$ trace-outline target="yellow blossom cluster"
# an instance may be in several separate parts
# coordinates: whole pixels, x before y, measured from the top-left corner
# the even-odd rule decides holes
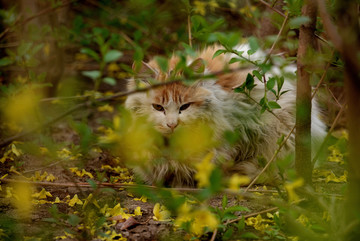
[[[327,159],[330,162],[335,162],[340,164],[341,165],[345,164],[344,163],[344,157],[343,155],[337,147],[336,145],[333,145],[328,148],[328,149],[330,152],[330,153]]]
[[[273,214],[269,213],[267,213],[268,220],[267,218],[263,218],[259,213],[256,217],[250,217],[245,220],[246,225],[254,227],[257,230],[263,232],[270,229],[271,228],[271,224],[274,223],[273,218]]]
[[[130,173],[128,169],[120,166],[117,166],[113,167],[109,165],[102,165],[101,169],[104,170],[113,172],[118,174],[118,176],[112,176],[112,181],[114,182],[118,182],[120,179],[121,181],[128,180],[126,181],[132,180],[133,176]]]
[[[209,1],[194,1],[194,3],[195,13],[197,13],[204,16],[206,13],[206,8],[208,7],[213,11],[220,6],[218,4],[216,1],[217,0],[211,0]]]
[[[82,154],[79,153],[75,155],[73,155],[73,153],[66,148],[61,149],[63,150],[57,151],[57,155],[59,159],[63,160],[67,160],[71,161],[76,160],[81,157],[82,157]]]
[[[69,169],[71,172],[76,174],[77,176],[82,177],[86,175],[87,176],[92,179],[94,178],[92,174],[89,172],[83,169],[81,171],[76,167],[71,167],[73,168],[69,168]]]
[[[299,200],[299,198],[295,191],[298,188],[302,187],[304,184],[304,180],[301,178],[298,179],[292,182],[289,182],[285,184],[285,188],[288,194],[289,203],[290,202],[295,202]]]
[[[205,207],[201,207],[197,209],[195,209],[187,202],[186,202],[179,208],[178,212],[179,214],[174,223],[175,225],[179,227],[184,224],[186,223],[190,223],[190,229],[189,231],[193,234],[197,236],[200,236],[204,234],[206,230],[210,231],[214,231],[218,226],[220,223],[218,219],[209,209]]]
[[[41,173],[41,171],[35,171],[34,175],[29,178],[29,180],[34,181],[42,181],[47,180],[45,181],[53,182],[56,178],[53,174],[49,174],[45,171],[46,172]]]
[[[344,173],[342,176],[338,177],[330,170],[324,170],[314,169],[313,171],[313,175],[314,177],[319,179],[320,180],[325,180],[326,183],[330,182],[334,182],[338,183],[347,182],[348,172],[346,171],[344,171]]]
[[[213,152],[209,152],[201,162],[196,164],[195,166],[197,170],[197,173],[195,174],[195,178],[198,182],[198,187],[205,187],[209,185],[210,176],[215,166],[212,162],[212,160],[214,156]]]

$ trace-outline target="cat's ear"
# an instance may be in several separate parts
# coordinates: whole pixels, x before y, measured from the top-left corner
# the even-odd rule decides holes
[[[135,77],[140,78],[154,78],[158,75],[158,71],[149,64],[145,62],[141,61],[142,62],[134,62],[132,66],[132,70],[134,71]]]
[[[205,69],[205,62],[202,58],[198,58],[194,60],[188,67],[189,69],[193,71],[193,73],[195,73],[199,74],[204,73]]]

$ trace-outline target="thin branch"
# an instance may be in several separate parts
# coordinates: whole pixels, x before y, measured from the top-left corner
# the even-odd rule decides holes
[[[210,241],[214,241],[216,237],[218,230],[217,228],[216,228],[213,233],[211,238]]]
[[[276,211],[280,208],[276,207],[272,207],[274,208],[271,208],[261,211],[253,213],[247,215],[243,215],[239,217],[228,222],[229,223],[233,223],[238,221],[244,218],[244,219],[247,218],[259,215],[260,214]]]
[[[285,18],[275,40],[269,52],[266,57],[266,58],[263,63],[265,64],[270,58],[273,51],[275,47],[275,46],[279,40],[281,35],[282,34],[288,20],[288,14],[286,14]]]
[[[334,51],[333,51],[329,62],[328,62],[322,75],[319,82],[313,91],[312,96],[311,94],[311,99],[313,99],[319,88],[323,82],[326,76],[326,75],[331,63],[331,59],[332,59],[334,55]]]
[[[273,11],[284,17],[288,16],[286,15],[277,9],[275,8],[271,5],[265,1],[261,0],[259,1]]]
[[[188,14],[187,22],[188,26],[188,36],[189,46],[192,47],[192,40],[191,25],[191,17],[189,12]]]

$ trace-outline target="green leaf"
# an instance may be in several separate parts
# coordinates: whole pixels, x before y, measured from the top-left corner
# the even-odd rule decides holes
[[[296,29],[300,28],[301,25],[307,24],[310,20],[311,19],[307,16],[299,16],[294,18],[289,21],[289,25],[291,29]]]
[[[281,107],[277,102],[273,101],[269,101],[268,104],[268,106],[272,109],[280,109]]]
[[[223,235],[222,238],[222,240],[227,240],[231,238],[233,234],[233,228],[229,228]]]
[[[76,216],[78,215],[70,214],[68,220],[67,220],[69,224],[73,226],[77,226],[80,222],[81,221],[80,217]]]
[[[238,216],[234,214],[230,213],[225,213],[222,219],[222,221],[234,219],[238,218]]]
[[[234,206],[227,208],[225,211],[225,213],[234,212],[245,212],[243,211],[247,212],[251,211],[247,208],[242,206]]]
[[[168,60],[165,58],[160,56],[156,56],[155,59],[155,60],[158,64],[161,70],[161,71],[166,73],[168,70]]]
[[[267,89],[270,90],[274,88],[275,84],[275,79],[276,78],[272,77],[270,78],[269,78],[266,84]]]
[[[285,90],[287,91],[282,91],[280,94],[280,96],[290,91],[291,90]]]
[[[256,85],[254,83],[254,79],[252,75],[249,73],[248,72],[248,76],[247,74],[245,85],[246,87],[250,92]]]
[[[230,64],[241,61],[241,59],[237,58],[231,58],[230,62],[229,60],[229,64]]]
[[[262,76],[259,71],[255,70],[253,70],[252,74],[256,76],[260,81],[262,80]]]
[[[245,219],[243,215],[240,221],[239,219],[239,221],[236,225],[236,226],[240,232],[242,230],[245,228]]]
[[[222,207],[224,210],[227,206],[228,202],[227,196],[225,195],[223,195],[222,203]]]
[[[104,79],[103,77],[103,82],[104,82],[110,85],[115,86],[116,84],[116,80],[113,78],[109,77],[105,77]]]
[[[276,78],[277,84],[278,94],[282,88],[282,87],[284,83],[284,77],[283,76],[279,78]]]
[[[249,37],[248,41],[250,46],[250,48],[254,53],[259,49],[259,45],[257,39],[258,38],[253,37]]]
[[[221,49],[219,50],[217,50],[214,54],[212,58],[214,58],[220,55],[221,54],[225,53],[228,51]]]
[[[104,61],[107,63],[111,62],[116,61],[123,56],[123,53],[121,51],[115,50],[110,50],[105,54],[104,59]]]
[[[82,71],[82,74],[87,77],[92,78],[90,79],[95,80],[101,77],[101,72],[97,70],[92,70],[94,71]]]
[[[96,189],[97,188],[97,184],[94,180],[90,179],[87,180],[87,181],[93,189]]]
[[[24,43],[24,42],[20,44],[17,50],[18,55],[21,56],[22,56],[28,53],[28,52],[31,48],[33,44],[28,42],[26,43]]]
[[[259,237],[253,233],[249,232],[247,232],[243,234],[242,233],[241,237],[247,239],[259,239]]]
[[[231,33],[229,37],[227,39],[227,45],[231,48],[232,48],[239,44],[241,36],[240,37],[240,33],[236,32],[232,33]]]
[[[1,58],[0,61],[0,66],[5,66],[9,65],[13,63],[13,59],[12,61],[9,57],[3,57],[5,58]]]
[[[97,53],[93,50],[89,48],[82,48],[80,51],[80,52],[88,55],[94,59],[99,62],[100,61],[100,57],[99,57],[98,53]]]

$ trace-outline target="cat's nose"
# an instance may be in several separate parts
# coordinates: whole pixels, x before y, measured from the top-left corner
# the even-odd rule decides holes
[[[171,123],[169,124],[168,122],[167,126],[173,130],[177,127],[178,123]]]

